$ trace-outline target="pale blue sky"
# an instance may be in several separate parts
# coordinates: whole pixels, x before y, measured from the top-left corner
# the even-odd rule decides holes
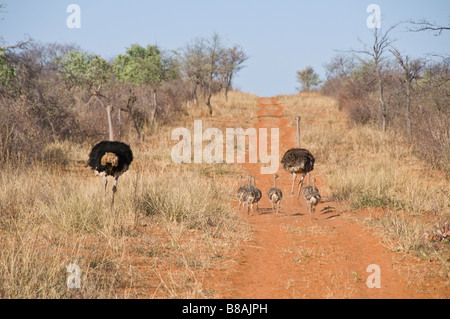
[[[366,11],[368,4],[377,4],[381,7],[382,27],[386,28],[403,20],[424,18],[442,25],[448,25],[450,14],[450,0],[398,0],[394,1],[360,0],[324,1],[296,0],[269,1],[265,0],[172,0],[160,1],[124,0],[120,1],[110,0],[0,0],[7,4],[6,13],[1,14],[0,35],[7,44],[13,44],[27,36],[41,42],[75,43],[88,52],[99,54],[108,60],[121,53],[132,43],[147,44],[156,44],[165,49],[178,49],[197,36],[210,36],[214,31],[223,36],[226,44],[241,44],[250,58],[234,82],[236,88],[263,96],[297,92],[296,71],[311,64],[324,80],[325,72],[323,67],[338,50],[358,49],[362,46],[358,39],[370,44],[372,31],[365,25],[369,15]],[[429,53],[450,54],[450,32],[444,32],[438,38],[430,32],[413,33],[405,32],[405,26],[399,26],[392,34],[400,51],[417,58]],[[81,29],[69,29],[66,25],[66,8],[71,2],[81,7]]]

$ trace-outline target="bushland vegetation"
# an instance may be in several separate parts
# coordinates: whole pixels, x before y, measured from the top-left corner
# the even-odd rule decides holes
[[[227,165],[175,165],[170,158],[171,132],[177,126],[188,126],[193,117],[212,121],[230,118],[235,125],[244,125],[236,114],[244,114],[251,119],[257,106],[257,97],[233,90],[232,81],[245,60],[245,54],[240,46],[225,47],[217,34],[211,39],[194,40],[201,42],[198,52],[187,53],[188,46],[175,52],[150,45],[132,44],[113,60],[107,61],[98,55],[86,52],[75,44],[44,44],[30,40],[0,49],[0,264],[0,298],[113,298],[134,297],[157,298],[203,298],[215,296],[215,291],[204,288],[203,282],[206,271],[232,265],[235,246],[249,236],[247,226],[231,203],[240,168]],[[101,179],[85,166],[91,147],[99,141],[108,139],[121,140],[131,145],[135,157],[130,169],[122,179],[120,190],[112,208],[107,204],[111,191],[104,192]],[[70,289],[66,281],[76,268],[82,285],[79,289]],[[214,61],[208,59],[211,49],[210,42],[214,42]],[[190,58],[194,59],[199,68],[192,71]]]
[[[378,127],[383,132],[390,130],[405,138],[415,154],[426,161],[430,168],[436,168],[445,172],[447,176],[450,172],[450,106],[449,102],[450,84],[449,56],[440,56],[435,54],[419,57],[412,56],[398,47],[390,35],[391,28],[385,32],[375,29],[372,43],[359,50],[351,50],[337,54],[325,65],[327,78],[320,91],[337,99],[340,109],[346,111],[354,125],[370,125]],[[423,30],[437,30],[429,28],[429,23],[413,23],[414,31],[418,31],[418,25],[424,25]],[[448,28],[441,27],[438,33],[447,32]]]
[[[247,58],[243,48],[236,44],[227,48],[218,34],[214,34],[209,38],[197,38],[177,51],[166,50],[154,45],[131,44],[124,52],[111,61],[107,61],[98,55],[85,52],[76,45],[52,43],[45,44],[29,40],[7,47],[0,47],[0,111],[2,115],[0,122],[0,157],[3,163],[9,160],[28,162],[38,160],[57,160],[57,151],[48,152],[48,146],[56,142],[68,141],[78,143],[91,143],[100,139],[139,140],[144,139],[153,128],[173,121],[186,112],[183,106],[188,104],[200,107],[200,98],[211,116],[215,107],[212,101],[212,95],[219,92],[227,99],[234,78]]]

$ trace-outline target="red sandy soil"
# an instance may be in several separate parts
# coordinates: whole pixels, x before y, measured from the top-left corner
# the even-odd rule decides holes
[[[272,299],[309,298],[449,298],[449,286],[439,281],[426,285],[427,277],[418,284],[415,278],[407,275],[423,266],[424,262],[404,253],[391,251],[382,244],[382,240],[351,219],[338,203],[328,201],[322,196],[324,200],[318,204],[315,214],[309,215],[306,203],[302,196],[298,199],[290,194],[292,176],[280,166],[278,173],[277,186],[283,190],[282,210],[279,214],[273,213],[266,193],[273,186],[273,175],[260,175],[260,164],[243,164],[246,171],[256,177],[256,185],[263,193],[258,212],[255,210],[248,215],[245,209],[240,210],[252,227],[253,240],[244,242],[240,246],[237,261],[233,268],[214,272],[204,284],[214,290],[220,298],[243,299],[265,298]],[[276,102],[276,98],[261,98],[256,128],[280,128],[280,157],[289,149],[295,146],[296,135],[292,120],[282,116],[283,106]],[[372,273],[367,271],[367,267],[373,263],[380,267],[381,288],[369,288],[366,281]],[[317,179],[316,185],[320,190],[326,181],[321,171],[321,164],[316,162],[315,170],[310,174]]]

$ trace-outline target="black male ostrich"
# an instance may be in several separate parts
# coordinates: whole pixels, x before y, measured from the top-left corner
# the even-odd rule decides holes
[[[107,180],[107,176],[113,176],[115,179],[114,185],[112,189],[113,192],[112,203],[114,203],[114,194],[117,190],[117,183],[120,175],[127,171],[133,159],[133,155],[129,145],[121,142],[113,141],[102,141],[93,147],[89,155],[88,165],[95,171],[96,175],[102,175],[104,179],[105,195],[108,181]]]
[[[299,197],[300,191],[305,175],[314,169],[315,158],[313,156],[310,151],[300,148],[300,117],[298,116],[296,117],[297,125],[297,148],[289,149],[284,155],[281,161],[285,170],[293,174],[293,180],[291,190],[291,195],[295,194],[294,193],[294,184],[298,174],[302,175],[301,179],[299,183],[299,187],[297,195],[297,199]]]

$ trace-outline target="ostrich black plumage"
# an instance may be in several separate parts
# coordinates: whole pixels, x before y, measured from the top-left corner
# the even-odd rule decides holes
[[[104,182],[105,192],[106,194],[107,180],[107,176],[112,176],[115,178],[114,185],[112,189],[113,193],[113,202],[114,200],[114,194],[117,190],[117,183],[120,176],[127,171],[133,159],[133,155],[129,145],[121,142],[113,141],[102,141],[93,147],[89,155],[88,165],[98,174],[104,177]]]
[[[300,117],[296,117],[297,125],[297,148],[289,149],[284,155],[281,161],[285,170],[293,174],[293,178],[291,190],[291,195],[295,194],[294,193],[294,184],[298,174],[302,175],[301,179],[299,183],[299,187],[297,195],[297,199],[299,197],[300,191],[305,175],[314,169],[315,159],[311,152],[305,149],[300,148]]]

